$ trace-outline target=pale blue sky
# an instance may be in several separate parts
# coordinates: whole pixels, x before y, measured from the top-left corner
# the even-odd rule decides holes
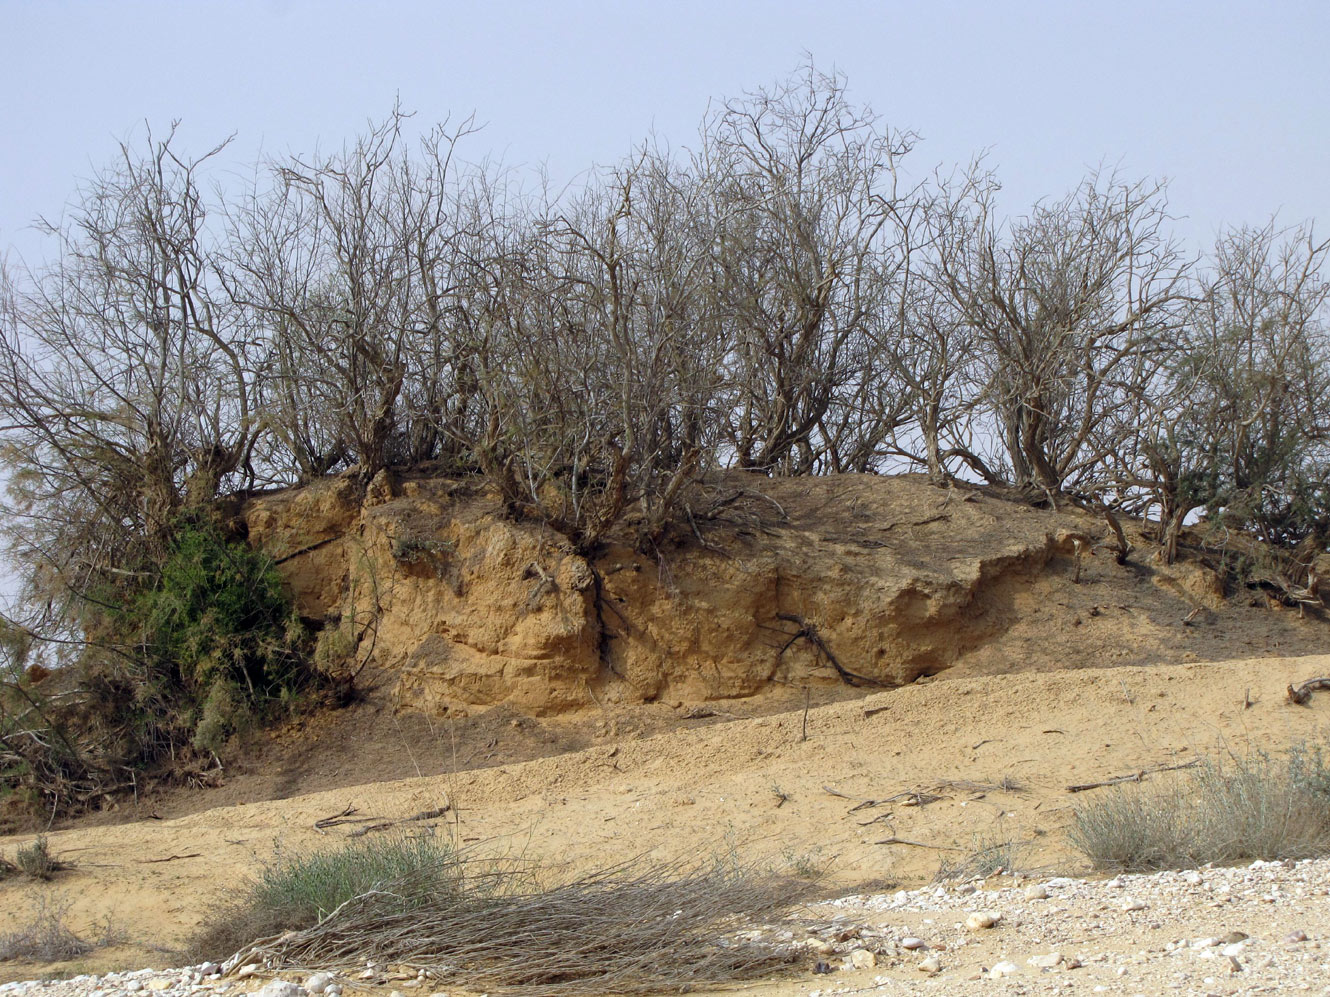
[[[40,252],[26,225],[37,213],[57,213],[81,176],[114,157],[116,140],[181,117],[185,147],[198,152],[235,130],[229,162],[251,163],[261,147],[274,152],[336,144],[388,110],[396,93],[426,121],[473,110],[489,126],[468,146],[473,159],[490,152],[516,164],[547,161],[556,179],[619,157],[652,129],[676,145],[689,144],[709,97],[731,95],[789,73],[808,51],[820,67],[846,72],[854,98],[872,105],[895,127],[915,129],[925,138],[914,157],[916,168],[954,162],[986,147],[1006,186],[1005,207],[1022,210],[1034,196],[1063,194],[1093,164],[1107,159],[1134,175],[1168,176],[1182,235],[1203,243],[1225,222],[1330,218],[1330,3],[956,2],[502,2],[317,3],[310,1],[61,3],[54,0],[0,0],[0,251]]]

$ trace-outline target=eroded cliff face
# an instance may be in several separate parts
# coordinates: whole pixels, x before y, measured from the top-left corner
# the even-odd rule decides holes
[[[339,478],[250,500],[243,513],[251,541],[271,552],[292,589],[300,615],[340,637],[349,668],[367,661],[394,682],[401,705],[436,712],[469,711],[502,703],[533,713],[551,713],[596,703],[662,700],[689,702],[754,695],[775,684],[862,682],[893,686],[972,660],[985,670],[1001,670],[1040,610],[1070,592],[1083,603],[1089,590],[1071,585],[1074,536],[1098,538],[1103,526],[1081,513],[1049,513],[973,493],[940,491],[919,478],[840,477],[780,481],[734,474],[697,501],[691,528],[651,557],[611,546],[591,563],[571,552],[560,537],[535,524],[513,522],[489,493],[475,484],[427,477],[376,480],[364,497],[350,480]],[[1065,614],[1045,619],[1051,627],[1079,627],[1092,648],[1095,617],[1067,601]],[[1204,600],[1213,579],[1167,576],[1184,601]]]

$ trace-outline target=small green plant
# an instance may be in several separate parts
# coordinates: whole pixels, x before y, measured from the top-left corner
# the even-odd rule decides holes
[[[356,649],[353,622],[349,616],[345,616],[334,625],[329,625],[319,632],[315,642],[313,659],[315,667],[321,674],[332,676],[340,674],[352,659]]]
[[[43,895],[34,900],[32,917],[27,924],[10,933],[0,936],[0,961],[23,960],[38,962],[55,962],[77,958],[91,952],[95,946],[72,931],[65,922],[69,907],[68,901],[52,901]]]
[[[55,858],[50,852],[47,838],[40,836],[29,845],[18,849],[16,859],[18,869],[31,878],[45,881],[51,879],[56,872],[67,868],[67,864]]]
[[[823,879],[831,862],[823,857],[818,850],[802,851],[787,850],[782,853],[782,860],[777,870],[803,881],[818,881]]]
[[[1330,767],[1321,747],[1297,746],[1281,759],[1260,751],[1247,758],[1230,757],[1221,761],[1207,761],[1153,785],[1117,787],[1077,809],[1069,839],[1098,869],[1136,871],[1191,867],[1207,863],[1226,864],[1259,859],[1298,859],[1330,854]]]

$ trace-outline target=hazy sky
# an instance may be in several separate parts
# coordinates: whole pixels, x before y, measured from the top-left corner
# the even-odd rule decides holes
[[[259,154],[338,144],[390,108],[395,95],[427,121],[474,111],[488,127],[470,142],[470,159],[493,153],[512,164],[547,162],[556,179],[620,157],[652,130],[676,145],[688,145],[709,98],[734,94],[786,75],[809,53],[819,67],[847,73],[853,99],[872,105],[894,127],[917,130],[924,138],[913,157],[916,167],[950,164],[986,147],[1004,182],[1006,210],[1023,209],[1033,197],[1065,193],[1092,164],[1108,160],[1134,176],[1168,176],[1182,235],[1201,243],[1225,222],[1262,222],[1274,211],[1287,224],[1319,216],[1330,232],[1330,2],[1027,2],[679,2],[362,2],[86,2],[0,0],[0,252],[40,253],[28,224],[35,215],[58,213],[81,177],[114,158],[117,141],[180,118],[185,149],[197,153],[235,131],[227,161],[241,167]]]

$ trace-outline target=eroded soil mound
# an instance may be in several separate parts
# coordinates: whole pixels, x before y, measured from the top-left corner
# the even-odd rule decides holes
[[[613,545],[592,561],[576,555],[556,534],[505,515],[490,493],[465,482],[420,476],[377,480],[365,496],[346,478],[256,498],[243,511],[251,539],[276,555],[302,615],[324,630],[323,651],[351,670],[367,664],[390,682],[401,705],[435,714],[465,714],[502,703],[532,715],[623,703],[692,703],[757,695],[775,688],[843,684],[891,688],[951,669],[959,674],[1237,656],[1269,649],[1301,654],[1321,648],[1321,627],[1248,606],[1250,592],[1226,600],[1221,576],[1196,559],[1165,568],[1144,544],[1123,567],[1102,552],[1084,558],[1076,584],[1075,540],[1091,548],[1109,534],[1105,522],[1077,509],[1049,512],[973,490],[942,490],[917,477],[848,476],[775,480],[733,474],[690,505],[689,526],[650,557]]]

